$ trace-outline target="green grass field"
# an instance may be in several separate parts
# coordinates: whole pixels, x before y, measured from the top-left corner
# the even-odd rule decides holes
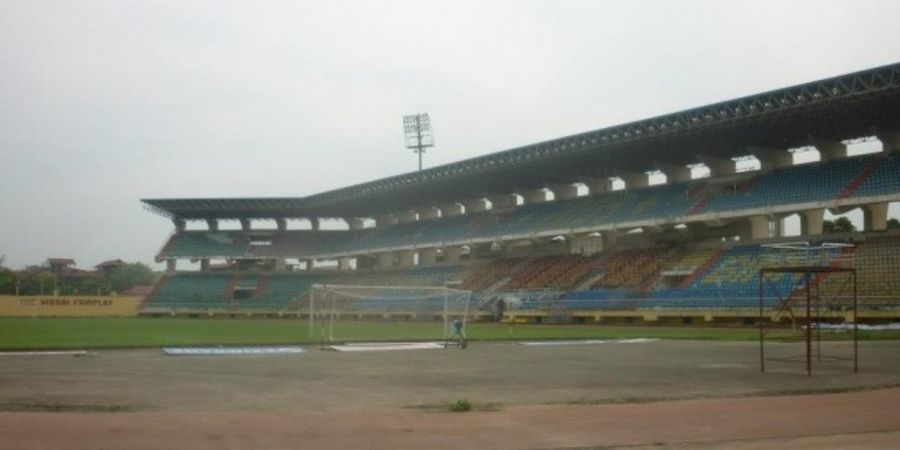
[[[2,318],[0,322],[0,349],[73,349],[210,345],[306,344],[322,342],[327,332],[318,326],[310,336],[307,322],[299,320],[228,319],[77,318]],[[648,326],[551,325],[468,324],[467,335],[470,340],[606,339],[645,338],[750,341],[757,339],[758,331],[754,328],[667,327]],[[334,334],[336,341],[431,340],[441,338],[442,324],[425,323],[343,322],[336,324]],[[900,339],[900,331],[860,332],[861,339]],[[770,336],[774,339],[785,339],[791,335],[790,330],[776,330]],[[827,333],[829,339],[844,339],[850,337],[848,333]]]

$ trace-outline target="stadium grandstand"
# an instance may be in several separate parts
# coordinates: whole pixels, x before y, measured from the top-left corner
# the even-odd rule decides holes
[[[144,314],[298,314],[313,285],[444,286],[474,291],[485,318],[540,322],[565,310],[572,321],[716,321],[750,323],[758,314],[759,269],[771,263],[763,244],[792,241],[853,243],[813,255],[815,265],[852,267],[859,270],[860,319],[871,321],[898,320],[900,313],[900,230],[890,227],[889,206],[900,200],[900,64],[893,64],[490,154],[471,159],[303,197],[144,199],[144,207],[172,221],[175,229],[156,256],[168,270],[141,306]],[[864,225],[857,231],[826,234],[826,218],[861,209]],[[786,292],[801,288],[797,274],[785,274],[777,282]],[[847,149],[863,141],[881,150],[858,155]],[[821,276],[810,281],[825,292],[838,289]],[[178,261],[199,262],[200,271],[178,271]],[[309,221],[309,229],[289,229],[288,222]],[[345,222],[343,229],[323,229],[321,222]],[[819,153],[817,161],[801,161],[800,152]],[[222,221],[238,222],[241,229],[219,229]],[[836,322],[847,318],[837,309],[830,315]],[[189,222],[205,224],[204,230],[188,229]],[[254,226],[263,221],[274,224],[270,229]]]

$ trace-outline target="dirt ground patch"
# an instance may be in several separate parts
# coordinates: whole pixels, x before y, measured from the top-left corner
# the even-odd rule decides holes
[[[766,449],[766,439],[796,438],[796,448],[843,448],[848,440],[877,448],[900,432],[900,389],[889,389],[900,384],[900,341],[867,342],[860,345],[860,374],[853,374],[846,362],[824,361],[809,378],[799,364],[772,363],[763,375],[758,370],[757,345],[745,342],[655,341],[643,343],[528,347],[509,343],[476,343],[467,350],[434,350],[352,353],[312,351],[296,355],[166,356],[159,350],[98,351],[93,357],[5,357],[0,368],[0,411],[0,448],[46,448],[65,442],[67,448],[454,448],[590,448],[645,445],[651,448]],[[788,357],[801,350],[797,345],[771,344],[770,353]],[[472,403],[472,412],[448,413],[446,406],[461,399]],[[830,343],[827,350],[833,355],[849,352],[849,343]]]

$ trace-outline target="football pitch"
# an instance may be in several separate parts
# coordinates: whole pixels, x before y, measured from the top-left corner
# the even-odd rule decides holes
[[[0,318],[0,349],[9,350],[36,349],[65,349],[138,348],[169,346],[291,344],[316,344],[329,340],[329,334],[338,342],[353,342],[407,340],[411,341],[438,340],[443,336],[443,324],[434,322],[350,321],[336,321],[332,332],[324,323],[317,323],[311,331],[306,320],[246,319],[128,318]],[[470,323],[465,330],[470,341],[520,341],[524,340],[653,338],[662,339],[725,341],[753,341],[758,339],[758,329],[753,327],[639,326],[520,324]],[[860,331],[860,340],[881,340],[900,339],[900,330]],[[797,332],[787,328],[770,331],[768,339],[788,339],[797,336]],[[850,339],[849,332],[822,332],[823,339],[836,340]]]

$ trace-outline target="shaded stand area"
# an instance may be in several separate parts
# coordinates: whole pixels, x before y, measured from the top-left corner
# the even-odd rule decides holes
[[[767,361],[793,362],[798,358],[787,358],[767,357],[765,341],[773,324],[787,317],[795,328],[799,325],[802,331],[806,354],[800,357],[805,360],[807,375],[812,375],[813,361],[820,362],[824,359],[840,361],[852,361],[854,374],[858,372],[858,326],[857,315],[858,305],[856,268],[810,266],[790,266],[761,268],[759,274],[759,343],[760,371],[765,373]],[[821,343],[821,325],[824,312],[837,311],[852,313],[852,357],[823,355]],[[801,275],[788,292],[781,292],[778,283],[772,280],[783,278],[786,274]],[[822,293],[819,280],[827,277],[830,281],[837,280],[841,282],[837,292]],[[766,299],[774,299],[776,302],[771,317],[766,317]]]

